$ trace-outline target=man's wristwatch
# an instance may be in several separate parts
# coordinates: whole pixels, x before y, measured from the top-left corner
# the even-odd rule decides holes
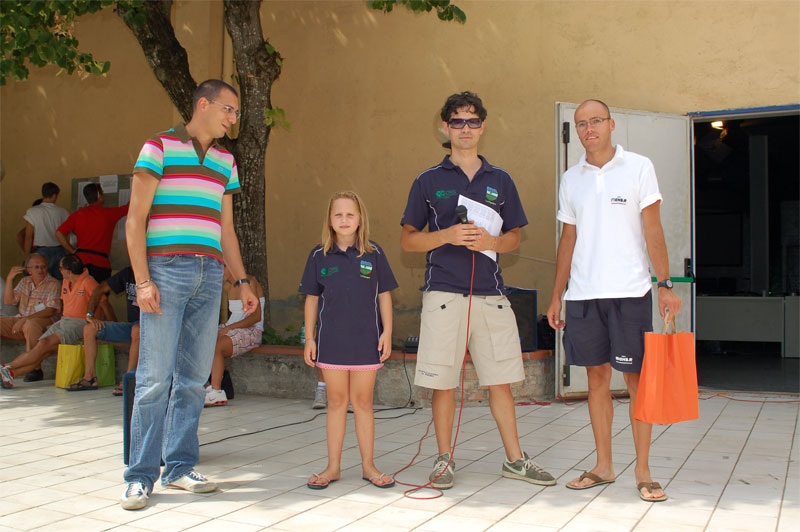
[[[95,315],[91,312],[87,312],[86,315],[87,318],[93,318],[94,316]]]
[[[250,284],[250,282],[248,278],[243,278],[238,280],[233,283],[233,287],[237,287],[243,283]]]
[[[657,283],[657,287],[661,288],[662,287],[669,289],[673,289],[673,283],[670,278]]]

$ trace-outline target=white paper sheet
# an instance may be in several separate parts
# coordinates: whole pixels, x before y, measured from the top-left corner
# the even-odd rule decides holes
[[[99,181],[102,187],[104,194],[116,193],[118,189],[118,177],[115,173],[115,175],[103,175],[99,176]]]
[[[467,209],[467,217],[470,221],[474,221],[474,224],[485,229],[491,236],[499,236],[502,228],[503,220],[497,212],[485,205],[465,197],[459,194],[458,205],[464,205]],[[481,252],[485,255],[495,261],[497,260],[497,253],[493,251],[488,250]]]
[[[118,200],[118,205],[121,206],[128,204],[130,201],[130,195],[131,189],[119,189]]]
[[[91,182],[86,181],[78,183],[77,200],[77,210],[88,205],[88,203],[85,198],[84,193],[83,194],[84,188]]]
[[[125,223],[128,216],[124,216],[118,221],[115,227],[115,231],[117,235],[117,240],[126,240]]]

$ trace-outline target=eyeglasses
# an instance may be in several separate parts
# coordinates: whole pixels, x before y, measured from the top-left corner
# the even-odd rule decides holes
[[[575,123],[576,129],[579,130],[584,130],[590,125],[594,127],[599,126],[603,122],[612,118],[610,117],[603,118],[599,117],[594,117],[586,121],[579,121]]]
[[[214,100],[209,99],[208,101],[212,103],[216,104],[222,107],[226,113],[230,114],[234,114],[237,119],[237,120],[241,117],[241,113],[240,111],[235,109],[231,106],[217,102]]]
[[[36,264],[38,265],[27,265],[26,268],[30,269],[34,269],[47,270],[48,266],[46,265]]]
[[[451,118],[448,122],[449,127],[455,129],[463,129],[467,124],[470,129],[476,129],[480,128],[482,124],[482,120],[479,118],[471,118],[467,119],[461,118]]]

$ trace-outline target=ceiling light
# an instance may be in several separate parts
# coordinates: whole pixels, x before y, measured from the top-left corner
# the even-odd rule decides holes
[[[722,129],[724,128],[724,122],[722,121],[712,121],[710,125],[711,125],[712,128],[721,130]]]

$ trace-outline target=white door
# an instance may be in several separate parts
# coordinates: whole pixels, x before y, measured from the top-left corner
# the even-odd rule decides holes
[[[612,136],[613,143],[650,158],[654,164],[663,199],[661,215],[669,256],[670,275],[675,285],[675,291],[683,301],[682,311],[677,320],[678,330],[694,331],[694,286],[690,280],[694,262],[691,158],[692,138],[691,122],[687,116],[612,108],[611,115],[617,124]],[[556,102],[557,155],[556,174],[556,206],[561,175],[570,167],[577,164],[584,151],[575,129],[573,115],[578,104]],[[587,396],[588,387],[585,369],[581,367],[567,366],[565,362],[561,331],[556,336],[556,394],[566,397]],[[614,371],[611,384],[612,393],[623,393],[626,389],[621,372]],[[659,316],[656,296],[653,300],[654,331],[661,332],[663,325]],[[557,223],[556,248],[561,232],[561,224]],[[686,258],[692,262],[691,271],[686,269]]]

